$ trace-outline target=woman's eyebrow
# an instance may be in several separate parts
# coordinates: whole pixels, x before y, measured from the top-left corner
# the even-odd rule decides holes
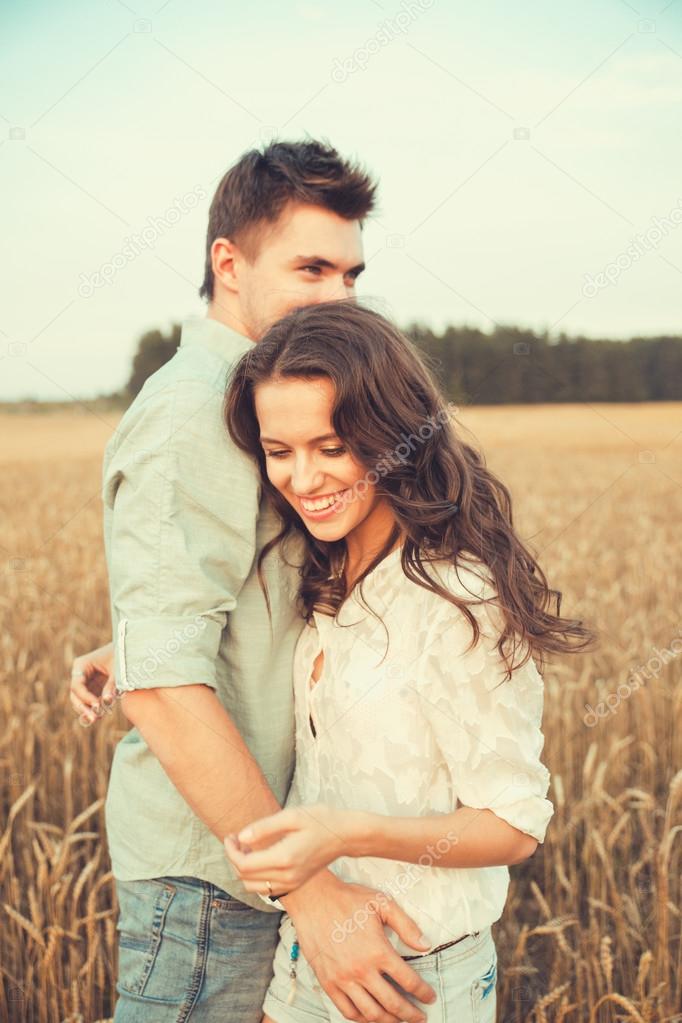
[[[307,443],[312,444],[335,438],[339,435],[333,432],[313,438]],[[286,447],[286,443],[269,437],[261,436],[260,439],[261,443],[282,444]]]

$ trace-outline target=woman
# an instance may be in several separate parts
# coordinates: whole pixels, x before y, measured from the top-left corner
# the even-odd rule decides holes
[[[540,672],[544,655],[586,648],[592,635],[579,621],[559,617],[560,598],[513,529],[510,495],[472,447],[462,441],[433,379],[413,345],[380,315],[349,300],[299,309],[278,322],[238,365],[226,397],[226,421],[233,440],[258,461],[264,488],[282,517],[282,533],[261,553],[261,561],[274,545],[302,535],[305,551],[299,596],[304,625],[295,653],[296,769],[286,808],[225,840],[227,852],[250,891],[279,896],[327,865],[342,879],[366,885],[394,897],[422,928],[431,950],[419,957],[391,931],[393,945],[440,994],[437,1003],[423,1008],[430,1021],[494,1020],[496,953],[490,925],[502,915],[511,864],[521,862],[543,841],[554,806],[546,797],[550,775],[541,761],[543,684]],[[341,1019],[298,949],[291,919],[283,914],[271,985],[264,1004],[264,1023]],[[364,919],[341,921],[329,940],[350,940]],[[369,1018],[376,1009],[358,988],[357,1010]]]

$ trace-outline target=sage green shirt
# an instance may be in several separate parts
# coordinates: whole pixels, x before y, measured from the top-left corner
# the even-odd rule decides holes
[[[286,565],[278,547],[267,556],[263,566],[272,611],[272,629],[256,570],[256,554],[278,530],[277,515],[262,494],[257,465],[231,442],[221,410],[229,372],[253,342],[213,319],[194,317],[184,321],[177,355],[148,379],[106,447],[103,472],[104,525],[118,691],[203,683],[211,687],[235,723],[281,804],[287,795],[294,767],[293,651],[304,622],[296,612],[297,569]],[[108,843],[115,877],[124,880],[187,875],[209,881],[264,912],[277,911],[257,895],[247,893],[235,875],[221,842],[187,805],[135,727],[116,745],[105,808]],[[297,564],[301,547],[287,548],[287,559]]]

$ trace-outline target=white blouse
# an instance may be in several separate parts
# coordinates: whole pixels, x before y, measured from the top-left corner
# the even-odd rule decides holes
[[[546,797],[551,776],[539,758],[542,748],[543,680],[532,658],[496,689],[505,669],[495,645],[503,621],[498,608],[472,606],[482,634],[474,649],[466,653],[473,632],[464,615],[453,604],[409,580],[401,568],[401,548],[393,550],[363,581],[365,599],[385,625],[362,607],[357,586],[334,618],[314,611],[314,621],[303,628],[293,657],[296,718],[296,767],[286,806],[317,803],[385,815],[410,817],[452,813],[459,805],[490,810],[516,828],[542,841],[555,807]],[[437,865],[456,835],[444,833],[418,864],[373,857],[340,857],[329,868],[342,879],[375,888],[391,896],[415,919],[433,948],[491,924],[501,916],[509,884],[509,867],[450,868]],[[448,591],[466,598],[494,595],[491,573],[479,562],[474,563],[485,581],[468,567],[439,562],[426,565]],[[388,927],[387,935],[401,956],[417,954]],[[320,651],[325,653],[319,682],[312,683],[313,666]]]

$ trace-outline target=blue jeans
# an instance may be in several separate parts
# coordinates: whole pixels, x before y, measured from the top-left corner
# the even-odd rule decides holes
[[[132,881],[115,880],[119,906],[119,970],[114,1023],[230,1023],[260,1023],[266,989],[271,979],[281,914],[253,909],[207,881],[185,876]]]

